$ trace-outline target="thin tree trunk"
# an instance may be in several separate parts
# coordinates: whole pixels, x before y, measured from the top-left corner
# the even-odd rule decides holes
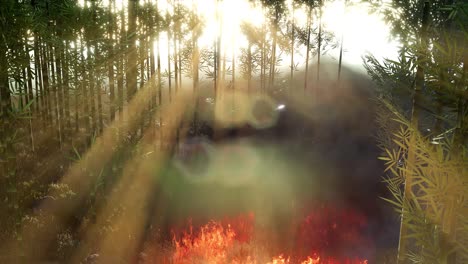
[[[138,53],[139,57],[139,70],[140,68],[139,76],[140,74],[139,81],[139,90],[140,90],[144,89],[145,81],[145,60],[147,57],[147,50],[146,34],[147,34],[144,29],[145,28],[143,22],[142,24],[143,16],[143,11],[144,10],[140,9],[137,11],[138,20],[139,18],[137,32],[140,36],[139,41],[139,49]],[[141,136],[143,136],[143,132],[145,127],[146,117],[150,116],[144,112],[140,120],[141,120],[140,125],[140,132]]]
[[[342,23],[341,27],[342,32],[341,33],[340,47],[339,56],[338,70],[338,74],[337,78],[338,86],[339,88],[341,85],[341,80],[342,62],[343,53],[344,37],[344,32],[343,23]],[[345,9],[344,15],[346,15],[346,10],[347,0],[345,0],[344,5],[344,11]]]
[[[248,50],[247,50],[248,52],[247,57],[248,55],[247,61],[248,59],[248,70],[247,68],[248,74],[248,91],[249,95],[251,91],[251,87],[252,71],[252,44],[249,40]]]
[[[48,63],[47,44],[44,40],[42,47],[41,45],[41,52],[42,74],[43,80],[42,78],[44,94],[46,101],[46,110],[47,108],[46,114],[50,124],[52,125],[54,121],[53,118],[53,104],[51,98],[51,93],[50,80]]]
[[[422,65],[427,47],[427,32],[429,21],[429,2],[425,1],[424,4],[422,23],[420,38],[421,50],[417,59],[417,69],[414,90],[411,120],[411,126],[413,130],[411,133],[408,149],[408,155],[406,167],[407,172],[406,173],[404,188],[404,201],[411,201],[413,198],[412,185],[413,187],[413,173],[415,168],[416,154],[415,156],[416,140],[419,124],[419,115],[422,96],[422,88],[424,84],[424,69]],[[400,264],[407,263],[407,255],[408,229],[407,216],[406,216],[408,208],[404,207],[402,211],[398,253],[398,263]]]
[[[47,61],[46,45],[45,41],[40,47],[40,53],[41,67],[42,73],[41,72],[42,81],[42,86],[41,86],[43,91],[42,95],[44,99],[45,103],[45,112],[46,120],[48,120],[48,123],[51,124],[53,123],[52,111],[52,107],[50,95],[49,78],[48,72],[49,72]]]
[[[304,93],[306,92],[308,84],[308,80],[309,70],[308,72],[309,65],[310,45],[311,25],[312,8],[313,7],[309,6],[309,10],[307,18],[307,41],[306,46],[307,44],[306,51],[305,71],[304,84]]]
[[[226,46],[224,46],[223,49],[223,60],[221,72],[220,92],[221,96],[223,95],[224,88],[225,87],[226,73],[226,54],[227,54],[226,50]]]
[[[53,77],[54,83],[53,88],[54,86],[54,91],[56,95],[55,100],[56,98],[56,112],[58,127],[58,135],[60,146],[62,145],[63,127],[63,119],[64,115],[63,98],[62,65],[61,51],[62,47],[62,42],[53,48],[51,46],[51,55],[52,61],[51,59],[52,70],[51,72]],[[60,38],[61,33],[58,33],[58,37]],[[55,72],[54,70],[55,67]]]
[[[69,64],[69,54],[68,49],[64,49],[62,54],[63,58],[63,87],[64,105],[65,123],[66,127],[65,132],[67,132],[71,127],[70,106],[70,93],[69,89],[70,85]],[[68,47],[68,41],[67,40],[64,47]]]
[[[8,115],[12,108],[11,96],[9,88],[8,75],[8,63],[6,55],[7,53],[7,47],[5,42],[4,44],[4,39],[0,39],[0,113],[3,121]]]
[[[26,69],[27,69],[26,75],[27,73],[27,79],[28,93],[29,101],[36,100],[30,106],[31,113],[32,115],[33,111],[37,106],[37,97],[36,99],[34,98],[33,85],[33,81],[34,76],[32,72],[31,66],[29,63]],[[38,112],[34,111],[35,115]]]
[[[342,32],[342,34],[340,44],[339,58],[338,69],[338,77],[337,75],[338,86],[342,85],[341,84],[341,79],[342,63],[343,51],[343,47],[344,37]]]
[[[162,85],[161,66],[161,49],[160,44],[161,38],[160,40],[161,25],[159,20],[157,23],[157,65],[158,85],[158,103],[159,109],[161,109],[162,103]],[[161,112],[160,110],[158,114],[159,118],[159,146],[161,150],[163,147],[163,122]]]
[[[56,77],[55,89],[57,92],[57,104],[59,116],[59,134],[61,138],[64,133],[64,124],[63,126],[64,120],[64,94],[63,89],[64,91],[63,76],[63,63],[62,56],[63,44],[61,40],[62,34],[60,30],[57,32],[57,36],[60,40],[59,43],[53,50],[54,55],[55,59]],[[57,22],[57,27],[60,28],[61,26],[60,22]]]
[[[220,80],[221,74],[221,52],[222,32],[222,20],[220,16],[219,5],[220,0],[216,0],[216,10],[217,24],[218,28],[216,45],[217,45],[216,49],[216,53],[217,79],[217,84],[215,92],[215,98],[218,98],[220,95],[220,90],[221,84]]]
[[[178,26],[177,30],[178,38],[178,51],[179,57],[178,55],[179,65],[179,87],[183,88],[182,81],[182,57],[180,54],[182,53],[180,52],[182,45],[183,47],[182,38],[181,27],[181,23],[182,22],[178,21]],[[178,0],[178,10],[177,8],[178,15],[178,19],[181,19],[180,6],[180,1]]]
[[[109,22],[108,28],[108,32],[109,38],[111,42],[109,46],[109,58],[107,61],[108,72],[109,82],[109,86],[110,114],[110,121],[113,121],[115,118],[115,87],[114,66],[114,61],[115,57],[113,45],[113,31],[114,33],[113,26],[113,22],[112,16]]]
[[[127,61],[128,61],[126,78],[127,86],[127,101],[130,102],[134,95],[136,91],[137,85],[137,64],[136,41],[136,17],[137,7],[138,3],[137,0],[130,0],[128,4],[128,24],[129,34],[127,57]]]
[[[176,15],[176,5],[174,0],[173,10],[173,14],[174,18],[173,27],[174,34],[173,37],[173,41],[174,65],[174,73],[175,89],[175,93],[177,94],[179,86],[178,67],[178,60],[177,43],[178,33],[177,28],[178,28],[177,24],[180,23],[176,20],[180,18],[177,16]]]
[[[466,115],[467,101],[466,97],[460,96],[457,101],[457,113],[456,128],[454,134],[453,146],[456,154],[459,154],[463,149],[464,144],[467,136],[463,133],[466,127],[465,121],[466,123]],[[468,95],[468,92],[462,87],[466,87],[466,82],[468,74],[468,51],[465,50],[463,56],[463,66],[462,75],[460,79],[457,84],[457,90],[460,90],[461,93],[465,93],[465,95]]]
[[[149,79],[151,80],[152,98],[151,102],[151,106],[153,109],[156,105],[156,100],[157,88],[155,80],[156,65],[155,58],[154,41],[154,37],[153,28],[154,30],[153,20],[151,20],[150,27],[150,55],[150,61],[149,59],[150,65],[150,75]]]
[[[98,125],[98,133],[102,133],[104,127],[103,120],[103,115],[102,96],[102,89],[101,84],[100,82],[96,82],[95,91],[96,91],[97,99],[97,103]],[[95,69],[93,70],[99,71],[98,67],[100,67],[100,63],[99,63],[101,60],[100,49],[99,47],[96,43],[95,48],[96,52],[96,56]]]
[[[50,70],[52,83],[51,87],[52,87],[50,96],[51,100],[52,110],[54,112],[55,118],[55,126],[59,143],[60,149],[62,146],[61,125],[61,120],[59,108],[59,104],[58,100],[60,100],[57,94],[58,94],[57,87],[58,87],[58,83],[57,83],[55,67],[57,61],[55,59],[54,61],[54,56],[53,47],[48,46],[47,53],[49,54],[48,61],[50,64]]]
[[[171,67],[171,44],[170,46],[171,40],[171,31],[170,22],[168,22],[167,35],[167,47],[168,65],[167,63],[168,71],[168,86],[169,98],[169,102],[171,102],[172,98],[172,81],[171,74],[172,76]],[[168,21],[170,18],[168,11],[167,10],[166,17]]]
[[[90,81],[88,77],[88,59],[85,59],[84,54],[84,43],[85,42],[81,41],[80,50],[82,65],[83,63],[82,70],[82,78],[81,82],[82,96],[82,102],[84,105],[84,111],[83,116],[86,132],[89,133],[91,128],[90,123],[89,103],[88,98],[88,89],[87,85]]]
[[[270,75],[270,89],[274,87],[274,82],[276,67],[276,59],[277,39],[277,29],[279,21],[279,11],[277,6],[275,6],[275,18],[273,26],[272,35],[273,33],[272,54],[271,62]]]
[[[118,99],[119,121],[123,123],[123,119],[124,91],[124,81],[123,83],[124,77],[124,51],[120,48],[119,53],[117,67],[117,81]],[[125,30],[125,17],[123,9],[120,14],[121,18],[120,24],[120,47],[121,47],[124,46],[125,40],[126,31]]]
[[[162,86],[161,67],[161,59],[160,40],[160,28],[159,23],[158,21],[157,32],[157,66],[158,84],[158,105],[161,106],[162,104]]]
[[[218,40],[217,35],[218,33],[215,29],[215,35],[213,41],[213,58],[214,72],[213,70],[214,76],[214,84],[213,88],[214,92],[214,97],[216,98],[217,93],[218,79],[218,58],[217,60],[218,54],[218,47],[217,42]],[[214,0],[215,2],[215,10],[214,8],[215,15],[214,13],[215,19],[215,24],[217,27],[219,22],[218,13],[218,0]]]
[[[291,94],[293,85],[294,65],[294,52],[295,34],[295,23],[294,19],[295,13],[294,1],[292,4],[292,10],[291,29],[291,53],[290,72],[290,84],[289,91]]]
[[[96,81],[94,76],[95,68],[94,70],[95,64],[92,59],[92,57],[89,51],[91,50],[91,47],[88,41],[88,76],[89,84],[88,82],[89,92],[89,98],[85,97],[84,100],[89,100],[91,112],[90,115],[90,122],[93,135],[95,133],[97,128],[96,115],[96,106],[95,89],[95,85]]]
[[[74,77],[74,94],[75,114],[75,132],[78,132],[80,127],[80,108],[81,110],[80,103],[80,88],[82,91],[81,83],[78,78],[78,69],[79,71],[78,65],[79,51],[77,46],[78,44],[79,43],[75,42],[75,47],[73,62],[74,74],[73,79]]]
[[[18,102],[20,109],[23,109],[25,105],[26,103],[27,105],[27,99],[26,92],[27,88],[24,82],[23,83],[17,82],[16,83],[15,81],[14,86],[18,87],[14,90],[18,89],[17,99],[18,97]],[[26,73],[24,67],[21,71],[21,78],[22,80],[26,80]],[[24,101],[23,99],[24,96]]]
[[[199,34],[196,32],[198,29],[198,25],[195,25],[192,34],[193,57],[192,59],[193,67],[192,65],[193,73],[193,88],[194,92],[198,92],[199,78],[199,58],[198,41],[198,37],[195,35]]]
[[[13,151],[13,145],[10,139],[3,142],[3,139],[6,139],[11,131],[10,126],[10,112],[12,109],[11,97],[8,78],[9,78],[8,71],[8,61],[6,56],[8,48],[6,43],[4,42],[4,38],[0,38],[0,121],[0,138],[4,144],[0,144],[0,160],[4,161],[0,163],[0,173],[3,175],[8,175],[10,171],[10,162],[8,158]],[[1,22],[0,24],[0,30],[3,30]]]
[[[266,26],[264,21],[262,24],[262,33],[261,46],[262,44],[261,51],[261,67],[260,72],[261,90],[263,93],[266,89],[266,66],[267,62],[266,43]],[[266,7],[262,6],[262,13],[264,17],[266,16],[265,12],[265,8]]]
[[[235,48],[233,44],[232,49],[232,89],[234,93],[236,85],[236,79],[235,81],[236,75],[236,63]],[[234,36],[233,39],[232,43],[234,43]]]
[[[33,103],[34,97],[32,82],[33,77],[31,67],[31,59],[28,50],[27,46],[25,46],[25,51],[27,55],[28,60],[28,64],[24,70],[23,69],[23,73],[26,79],[25,84],[25,90],[27,94],[26,96],[28,108],[27,110],[30,116],[28,121],[29,129],[29,137],[31,146],[31,150],[34,154],[35,151],[34,132],[32,121],[34,112],[33,109],[36,102]],[[28,39],[28,38],[25,38],[25,44],[29,46]]]
[[[319,27],[318,38],[317,57],[317,78],[316,76],[317,83],[315,89],[316,91],[319,87],[320,76],[321,58],[321,54],[322,36],[322,0],[319,0]]]
[[[37,100],[35,104],[35,111],[42,114],[40,114],[44,122],[41,123],[45,126],[46,125],[45,118],[45,114],[44,110],[45,110],[42,86],[41,78],[41,65],[39,57],[39,43],[36,31],[34,34],[34,45],[33,49],[34,55],[34,62],[35,84],[35,88],[36,96]]]

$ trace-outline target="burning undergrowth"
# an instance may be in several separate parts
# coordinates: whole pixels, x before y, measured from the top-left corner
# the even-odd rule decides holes
[[[195,224],[189,219],[184,226],[173,228],[170,246],[165,250],[146,255],[144,263],[173,263],[177,264],[208,263],[282,264],[286,263],[315,264],[367,264],[372,243],[365,231],[367,224],[366,217],[358,212],[350,209],[322,205],[308,210],[308,214],[302,213],[296,221],[291,221],[292,225],[279,230],[274,230],[257,222],[254,213],[248,213],[216,220],[210,220],[203,224]],[[278,233],[282,234],[278,240]]]

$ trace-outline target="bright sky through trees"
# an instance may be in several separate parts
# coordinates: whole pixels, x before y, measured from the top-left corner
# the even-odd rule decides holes
[[[389,32],[388,27],[379,14],[370,14],[369,8],[366,4],[348,0],[345,8],[345,0],[338,0],[330,2],[326,2],[323,9],[323,26],[329,32],[333,33],[338,41],[344,36],[344,50],[343,63],[361,67],[362,62],[361,57],[368,52],[372,53],[378,58],[388,57],[392,58],[396,55],[397,43],[389,41]],[[266,21],[260,5],[256,5],[249,0],[227,0],[219,1],[218,6],[221,19],[220,24],[216,20],[216,0],[182,0],[179,2],[190,10],[195,8],[203,21],[203,32],[198,41],[201,47],[210,47],[218,33],[221,32],[222,49],[231,55],[233,48],[238,55],[239,49],[248,47],[248,40],[241,30],[242,23],[247,23],[259,27]],[[303,8],[297,8],[294,13],[295,23],[305,26],[307,18],[307,10]],[[161,61],[164,68],[167,62],[167,34],[161,33]],[[161,13],[173,13],[171,1],[157,1]],[[296,56],[295,61],[301,65],[305,62],[306,49],[302,44],[298,52],[300,56]],[[127,1],[116,0],[116,9],[120,10],[127,5]],[[337,61],[339,49],[334,49],[327,54]],[[288,0],[287,9],[292,9],[292,1]],[[147,2],[152,2],[156,0],[140,0],[140,4]],[[284,60],[288,62],[289,58],[288,54],[283,54]],[[109,0],[103,0],[102,5],[107,7]],[[80,0],[82,6],[84,1]]]

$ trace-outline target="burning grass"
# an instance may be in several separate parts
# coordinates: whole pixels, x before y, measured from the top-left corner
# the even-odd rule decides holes
[[[352,251],[365,246],[369,246],[360,229],[366,224],[364,216],[352,211],[333,209],[323,207],[305,216],[294,229],[294,244],[291,249],[275,250],[269,243],[269,236],[276,230],[270,230],[264,226],[257,224],[253,213],[238,216],[217,221],[212,220],[205,224],[197,227],[189,221],[186,227],[181,230],[174,230],[171,250],[164,262],[179,264],[206,263],[221,264],[225,263],[240,264],[290,264],[294,263],[307,264],[367,264],[366,256]]]

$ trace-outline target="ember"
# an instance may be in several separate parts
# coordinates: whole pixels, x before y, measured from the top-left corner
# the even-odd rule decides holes
[[[210,221],[206,224],[197,228],[190,223],[187,229],[178,236],[174,233],[173,241],[175,249],[172,256],[173,263],[179,264],[192,263],[203,263],[270,264],[288,264],[292,263],[311,264],[367,264],[368,261],[349,250],[353,248],[359,248],[356,243],[367,243],[359,233],[359,228],[365,225],[365,219],[355,212],[326,208],[322,208],[321,210],[308,215],[300,223],[295,240],[299,243],[290,254],[281,254],[277,255],[268,251],[268,247],[258,241],[268,241],[268,238],[258,237],[268,235],[264,227],[256,226],[253,214],[241,215],[235,218],[218,221]],[[348,249],[349,255],[344,255],[342,248]],[[304,256],[304,252],[309,252]],[[333,253],[337,255],[329,255]]]

